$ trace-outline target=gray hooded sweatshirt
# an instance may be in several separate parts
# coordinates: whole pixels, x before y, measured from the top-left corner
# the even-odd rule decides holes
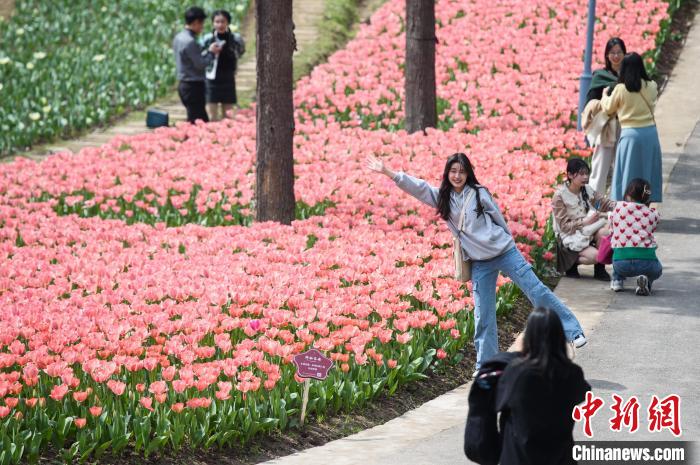
[[[487,260],[497,257],[515,246],[511,233],[499,208],[490,194],[485,188],[479,187],[479,192],[484,210],[484,214],[477,217],[476,209],[477,205],[476,194],[472,198],[465,213],[463,229],[459,234],[459,240],[465,257],[474,260]],[[398,187],[433,208],[437,208],[438,196],[439,189],[430,185],[425,181],[399,171],[393,179]],[[460,194],[451,190],[450,199],[450,214],[447,225],[454,236],[457,232],[460,214],[463,204],[472,188],[466,185]]]

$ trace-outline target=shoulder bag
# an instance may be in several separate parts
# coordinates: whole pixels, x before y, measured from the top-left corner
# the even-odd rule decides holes
[[[455,266],[455,279],[464,282],[471,280],[472,264],[470,258],[464,259],[461,245],[459,239],[459,234],[463,229],[464,218],[466,210],[476,192],[473,187],[464,202],[461,211],[457,228],[457,234],[454,235],[453,254]]]
[[[641,89],[640,88],[639,94],[644,101],[649,110],[652,117],[652,119],[654,123],[654,125],[656,125],[654,113],[654,111],[649,103],[642,93]]]

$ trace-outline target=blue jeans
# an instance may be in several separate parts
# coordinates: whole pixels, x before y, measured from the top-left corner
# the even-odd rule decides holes
[[[650,289],[651,287],[651,283],[659,278],[662,274],[662,266],[658,259],[650,260],[627,259],[625,260],[617,260],[613,261],[613,279],[621,281],[628,277],[636,277],[640,275],[644,275],[648,278]]]
[[[524,258],[517,248],[513,247],[501,255],[489,260],[473,261],[472,268],[472,276],[474,303],[475,326],[474,343],[477,354],[476,363],[476,369],[480,368],[482,363],[498,353],[498,344],[496,314],[496,283],[499,272],[509,277],[523,292],[534,306],[548,308],[558,314],[561,320],[567,340],[572,342],[578,335],[583,334],[582,327],[575,316],[534,273],[531,266]]]

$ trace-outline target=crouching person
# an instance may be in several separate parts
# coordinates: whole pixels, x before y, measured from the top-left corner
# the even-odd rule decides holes
[[[605,269],[605,265],[597,262],[598,248],[601,239],[609,234],[606,217],[602,214],[609,211],[614,207],[615,202],[594,191],[588,184],[590,170],[585,161],[579,158],[571,158],[567,164],[566,173],[567,181],[557,189],[552,199],[553,217],[554,230],[557,237],[557,270],[567,276],[576,278],[580,277],[578,270],[578,264],[594,264],[594,278],[603,281],[610,281],[610,276]]]
[[[611,244],[613,251],[613,279],[611,283],[611,289],[616,292],[623,291],[624,278],[635,277],[637,286],[635,291],[637,295],[645,296],[650,295],[652,283],[662,275],[662,266],[656,255],[656,244],[654,233],[659,221],[659,215],[656,210],[650,207],[651,187],[649,182],[639,178],[634,178],[628,185],[625,192],[625,200],[617,203],[611,214],[609,220],[612,233]]]

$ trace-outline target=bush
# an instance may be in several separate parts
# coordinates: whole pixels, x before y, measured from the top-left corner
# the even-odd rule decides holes
[[[174,62],[171,47],[172,36],[183,26],[182,14],[191,2],[182,0],[127,0],[116,2],[105,0],[60,0],[45,2],[38,0],[19,0],[15,12],[9,21],[0,21],[0,150],[0,155],[15,152],[38,142],[69,136],[94,126],[105,124],[112,118],[134,108],[142,108],[172,88],[175,82]],[[206,11],[225,7],[232,10],[235,28],[247,10],[248,0],[206,0],[201,3]]]

